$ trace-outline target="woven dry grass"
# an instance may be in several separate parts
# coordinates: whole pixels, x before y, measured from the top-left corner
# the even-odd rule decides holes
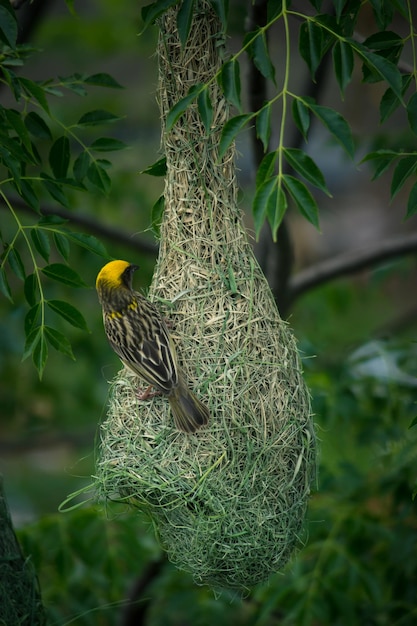
[[[315,443],[308,392],[304,382],[295,341],[287,325],[281,320],[268,285],[254,257],[238,209],[233,150],[218,162],[218,140],[229,111],[215,80],[209,89],[214,111],[212,131],[207,135],[194,104],[171,132],[163,137],[168,170],[165,193],[165,212],[161,232],[160,252],[149,296],[171,321],[181,363],[192,387],[211,410],[210,426],[191,436],[175,431],[167,400],[158,396],[144,403],[137,400],[138,379],[123,369],[113,383],[108,416],[102,427],[101,449],[97,469],[97,485],[101,496],[123,498],[147,511],[172,562],[192,573],[196,582],[245,590],[268,578],[269,574],[284,568],[299,541],[315,467]],[[193,84],[210,81],[219,69],[217,20],[205,1],[199,3],[187,48],[182,49],[176,33],[175,11],[170,11],[161,24],[159,97],[163,121],[168,110]]]

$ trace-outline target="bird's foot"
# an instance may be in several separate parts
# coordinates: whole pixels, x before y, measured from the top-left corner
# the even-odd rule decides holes
[[[149,385],[145,390],[146,391],[138,390],[137,395],[138,400],[143,401],[145,401],[154,397],[160,396],[163,395],[160,391],[154,390],[156,391],[151,391],[153,385]]]

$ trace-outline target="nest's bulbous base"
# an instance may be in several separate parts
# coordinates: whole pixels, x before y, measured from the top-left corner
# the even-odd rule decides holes
[[[295,342],[287,326],[280,318],[266,283],[250,256],[249,247],[242,246],[240,264],[249,263],[252,273],[250,281],[244,268],[234,268],[234,295],[224,284],[222,271],[210,270],[207,261],[194,259],[182,274],[182,283],[176,273],[166,271],[166,258],[158,265],[157,272],[163,267],[163,276],[153,289],[153,298],[170,295],[175,302],[173,337],[177,339],[182,366],[189,378],[191,387],[209,407],[211,418],[208,426],[191,435],[176,431],[166,397],[156,397],[146,402],[137,401],[138,378],[123,369],[113,383],[109,415],[102,427],[101,457],[98,467],[98,485],[102,495],[117,494],[138,504],[151,516],[162,544],[175,564],[192,573],[195,582],[244,590],[266,579],[286,564],[299,540],[315,465],[315,441],[311,422],[309,398],[301,373]],[[210,279],[200,285],[186,284],[185,276],[199,277],[203,274]]]

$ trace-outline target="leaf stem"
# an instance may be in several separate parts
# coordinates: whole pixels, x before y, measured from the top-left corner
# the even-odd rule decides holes
[[[11,250],[20,234],[22,236],[26,244],[33,266],[34,274],[35,274],[40,296],[41,324],[40,322],[41,329],[45,324],[45,301],[41,278],[35,255],[31,243],[25,230],[27,228],[23,225],[14,209],[4,192],[0,189],[0,196],[2,197],[5,204],[8,208],[17,225],[17,230],[9,246]],[[3,265],[8,255],[7,251],[1,265]]]
[[[278,154],[278,189],[280,189],[282,184],[283,168],[283,154],[285,131],[287,115],[287,101],[290,72],[291,49],[290,42],[290,35],[286,0],[283,0],[282,15],[285,33],[285,70],[283,84],[281,92],[282,100],[282,108],[280,129],[279,133]]]

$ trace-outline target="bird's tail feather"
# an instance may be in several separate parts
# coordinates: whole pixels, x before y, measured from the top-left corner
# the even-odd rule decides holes
[[[180,431],[192,433],[208,423],[209,417],[209,412],[207,408],[187,386],[182,380],[180,384],[174,389],[169,397],[168,397],[176,426]]]

